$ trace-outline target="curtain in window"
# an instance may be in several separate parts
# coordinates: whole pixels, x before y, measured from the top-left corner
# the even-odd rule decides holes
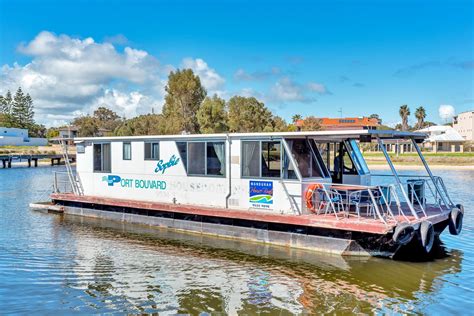
[[[103,167],[102,171],[106,172],[110,172],[111,170],[111,155],[110,144],[103,144],[102,147],[103,154],[102,152],[103,158],[103,162],[102,160]]]
[[[224,175],[225,173],[225,148],[224,143],[213,143],[213,148],[220,163],[220,175]]]
[[[260,142],[253,141],[249,142],[242,142],[242,169],[243,167],[242,174],[244,176],[259,176],[259,167],[260,163],[259,158],[254,156],[257,152],[257,148]]]

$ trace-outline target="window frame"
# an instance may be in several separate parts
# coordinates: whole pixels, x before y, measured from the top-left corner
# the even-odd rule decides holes
[[[284,139],[280,138],[274,139],[248,139],[240,141],[240,173],[241,179],[259,179],[270,180],[283,179],[283,150],[285,150],[283,143]],[[280,142],[280,177],[262,177],[262,142]],[[244,148],[243,143],[246,142],[258,142],[259,160],[259,176],[249,176],[243,175],[243,150]],[[293,179],[284,179],[287,180],[295,180]]]
[[[111,146],[112,146],[111,142],[104,142],[100,143],[93,143],[92,147],[93,153],[93,173],[112,173],[112,150]],[[100,170],[96,170],[95,161],[95,147],[96,145],[101,147],[100,160],[101,160],[100,165]],[[110,168],[109,170],[105,170],[104,165],[104,145],[108,145],[109,151],[109,162]]]
[[[158,141],[144,141],[144,160],[147,161],[159,161],[160,159],[160,142]],[[152,157],[148,158],[146,156],[146,145],[149,144],[150,144],[150,153]],[[153,157],[153,145],[156,144],[158,148],[158,150],[157,157]]]
[[[132,159],[132,143],[130,142],[122,142],[122,160],[129,161],[133,160]],[[129,152],[130,150],[129,158],[125,158],[125,145],[129,145]]]
[[[179,150],[178,143],[186,143],[186,159],[185,157],[186,164],[183,163],[187,177],[199,177],[222,178],[227,178],[227,155],[228,153],[226,140],[218,140],[212,140],[208,141],[204,140],[185,140],[175,141],[175,144],[178,150],[178,153],[183,162],[183,158]],[[224,164],[224,173],[221,175],[207,174],[208,169],[207,154],[207,143],[222,143],[224,146],[224,158],[222,163]],[[189,143],[204,143],[204,160],[205,164],[204,166],[205,174],[195,174],[189,172]]]

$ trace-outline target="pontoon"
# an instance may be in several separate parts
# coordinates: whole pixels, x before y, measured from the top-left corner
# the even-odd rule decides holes
[[[68,215],[87,216],[154,226],[194,233],[210,235],[348,255],[393,257],[405,249],[418,254],[429,255],[447,226],[451,234],[458,235],[462,229],[463,206],[452,201],[442,179],[432,173],[418,145],[425,138],[426,134],[392,131],[366,130],[303,132],[211,134],[203,135],[170,135],[118,137],[76,138],[77,164],[75,173],[69,165],[66,173],[56,173],[51,207]],[[426,175],[400,175],[393,164],[383,141],[396,139],[410,141],[418,153]],[[359,146],[374,141],[384,154],[390,173],[383,175],[371,174]]]

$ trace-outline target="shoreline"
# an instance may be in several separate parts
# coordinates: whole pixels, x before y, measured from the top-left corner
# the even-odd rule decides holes
[[[474,165],[452,165],[434,164],[430,164],[428,163],[430,169],[433,170],[474,170]],[[398,164],[395,163],[394,166],[396,169],[403,170],[424,170],[424,166],[420,164],[420,165]],[[368,163],[368,166],[370,170],[376,170],[389,169],[389,166],[386,164],[372,164]]]
[[[429,164],[430,169],[435,170],[474,170],[474,165],[455,165],[433,164]],[[420,164],[416,165],[406,164],[398,164],[394,163],[395,168],[399,170],[424,170],[424,166]],[[367,164],[370,170],[378,170],[389,169],[389,166],[386,164],[378,163],[374,164],[368,163]],[[18,162],[12,163],[12,168],[29,168],[27,161]],[[50,166],[51,168],[51,163],[48,161],[38,161],[38,167],[46,167]],[[63,162],[60,166],[64,166]],[[0,169],[4,169],[1,166],[0,165]],[[31,168],[35,168],[33,165]],[[74,162],[72,165],[75,166]],[[10,168],[5,168],[6,169]]]

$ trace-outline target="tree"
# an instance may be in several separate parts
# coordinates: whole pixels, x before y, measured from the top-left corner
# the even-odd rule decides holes
[[[159,135],[164,134],[165,130],[165,120],[161,114],[149,114],[145,115],[141,115],[128,120],[123,121],[120,126],[118,126],[114,132],[114,135],[119,136],[129,136],[152,135]]]
[[[167,121],[166,132],[172,134],[177,134],[182,132],[191,133],[196,133],[200,130],[196,115],[199,108],[207,93],[201,83],[199,76],[195,75],[191,69],[178,70],[175,72],[170,72],[165,90],[167,93],[163,110],[163,115]]]
[[[228,118],[228,122],[229,130],[233,132],[262,132],[272,118],[271,112],[266,108],[264,104],[253,97],[249,97],[233,96],[228,102],[228,107],[229,111]]]
[[[314,131],[321,130],[321,124],[320,126],[321,121],[320,119],[315,117],[316,116],[308,116],[303,120],[303,124],[301,128],[302,131]]]
[[[120,116],[115,112],[107,108],[107,107],[102,106],[100,107],[94,111],[93,116],[96,120],[97,118],[99,128],[101,128],[105,129],[109,131],[114,131],[120,124],[122,120]]]
[[[10,115],[2,113],[0,113],[0,126],[2,127],[6,127],[8,128],[13,127]]]
[[[283,118],[282,118],[278,116],[273,116],[270,120],[265,127],[263,131],[266,132],[284,132],[288,131],[288,126]]]
[[[410,110],[407,105],[402,105],[399,110],[399,114],[402,120],[402,122],[401,127],[402,131],[406,131],[409,129],[408,122],[408,117],[411,115]]]
[[[34,137],[46,138],[47,130],[45,126],[41,124],[33,124],[29,126],[28,129],[29,136]]]
[[[20,86],[16,92],[11,106],[10,113],[12,122],[15,127],[28,129],[34,125],[34,120],[33,101],[29,94],[25,95]]]
[[[369,119],[377,119],[379,124],[382,124],[382,118],[381,120],[378,114],[371,114],[369,117]]]
[[[225,100],[222,99],[215,95],[212,98],[206,97],[200,106],[196,114],[199,127],[201,133],[219,133],[224,132],[228,130],[227,121],[227,114],[225,110]]]
[[[300,114],[296,114],[292,116],[292,120],[293,124],[294,124],[298,123],[296,122],[302,119],[302,116]]]
[[[415,116],[417,120],[416,129],[420,129],[424,127],[424,120],[426,117],[426,112],[423,106],[419,106],[415,111]]]
[[[53,138],[59,137],[59,132],[58,128],[50,127],[52,128],[48,128],[46,132],[46,138],[50,139]]]
[[[0,94],[0,113],[4,114],[9,115],[11,114],[11,110],[13,106],[13,99],[10,90],[8,90],[5,96],[1,96]]]
[[[91,137],[98,136],[99,130],[98,120],[90,116],[83,116],[77,118],[73,120],[72,125],[77,126],[78,128],[78,136],[83,137]]]

